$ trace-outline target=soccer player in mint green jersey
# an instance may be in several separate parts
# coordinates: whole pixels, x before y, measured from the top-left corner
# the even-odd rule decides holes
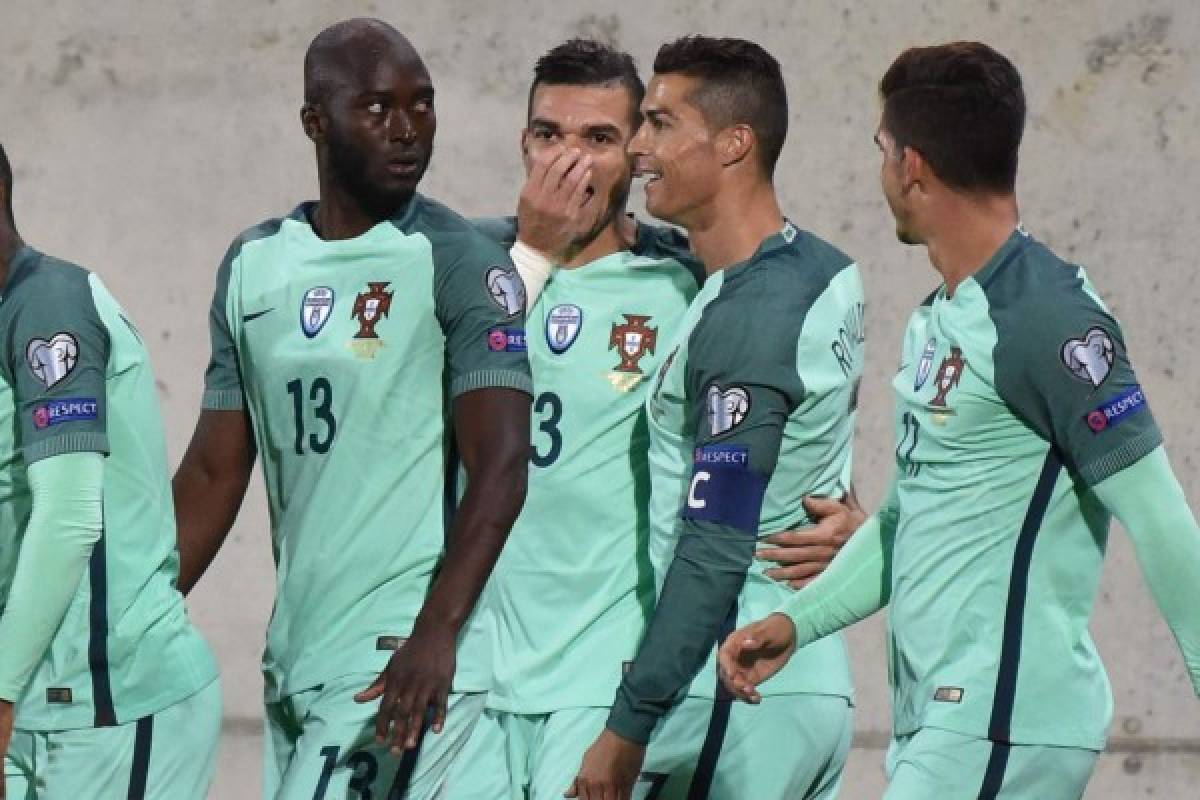
[[[375,796],[440,797],[444,774],[481,712],[491,665],[456,655],[458,639],[524,498],[529,441],[530,379],[525,353],[523,287],[505,252],[456,214],[415,191],[429,161],[435,129],[433,86],[420,58],[402,34],[378,20],[350,20],[319,33],[306,54],[303,126],[316,147],[320,198],[238,237],[220,268],[210,320],[213,350],[198,429],[175,479],[185,587],[193,585],[217,551],[241,502],[256,452],[261,454],[270,507],[278,589],[263,662],[268,726],[266,796],[289,800]],[[445,508],[456,460],[463,464],[467,485],[453,516]]]
[[[783,601],[791,591],[766,576],[754,557],[759,536],[796,522],[804,495],[842,495],[849,487],[855,396],[863,362],[863,296],[857,268],[849,257],[783,218],[771,177],[786,134],[787,99],[778,63],[758,45],[743,40],[687,37],[660,48],[643,107],[645,119],[630,147],[640,173],[648,175],[647,206],[653,215],[685,226],[709,276],[671,340],[647,398],[650,451],[649,557],[659,583],[658,602],[636,657],[623,677],[605,729],[584,758],[568,797],[627,798],[633,791],[659,797],[760,798],[834,798],[851,737],[851,683],[844,644],[834,636],[809,648],[768,689],[769,699],[760,706],[733,708],[714,671],[715,644],[740,619],[752,619]]]
[[[0,147],[0,535],[0,753],[5,754],[0,796],[25,800],[68,798],[205,799],[214,772],[221,717],[221,697],[216,663],[206,642],[188,619],[183,599],[175,585],[179,565],[163,428],[149,355],[130,319],[96,275],[25,246],[15,228],[11,204],[12,171]]]
[[[464,773],[448,787],[448,797],[492,799],[511,795],[537,800],[562,797],[586,748],[602,729],[625,663],[632,659],[654,602],[654,579],[647,552],[649,484],[644,396],[696,289],[696,274],[703,275],[678,231],[637,223],[625,213],[632,166],[626,147],[638,125],[644,88],[631,57],[595,41],[573,39],[554,48],[537,61],[522,142],[528,174],[514,218],[478,222],[502,244],[547,252],[559,266],[541,292],[537,274],[526,280],[531,302],[529,353],[535,383],[534,452],[527,500],[485,593],[495,678],[488,700],[489,712],[476,728],[461,764]],[[781,534],[791,546],[775,554],[789,561],[821,535],[849,533],[844,519],[830,518],[817,529]],[[815,568],[815,558],[778,569]]]
[[[1200,581],[1200,530],[1166,458],[1160,434],[1129,358],[1123,332],[1081,267],[1062,260],[1020,227],[1014,182],[1026,108],[1020,77],[1007,58],[983,44],[961,42],[905,51],[882,78],[883,113],[876,140],[883,154],[882,184],[901,242],[924,245],[943,282],[911,317],[896,378],[896,475],[888,498],[822,577],[767,618],[733,634],[722,648],[721,663],[732,689],[754,702],[759,686],[799,648],[888,606],[895,735],[888,757],[888,800],[1001,798],[1011,800],[1082,797],[1114,710],[1109,682],[1088,629],[1112,515],[1129,531],[1144,575],[1179,645],[1193,684],[1200,693],[1200,609],[1193,598]]]

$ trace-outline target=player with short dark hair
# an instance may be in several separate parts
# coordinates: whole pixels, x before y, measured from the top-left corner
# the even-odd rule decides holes
[[[1088,630],[1112,515],[1128,530],[1147,582],[1182,651],[1194,687],[1200,692],[1200,618],[1193,597],[1200,580],[1200,530],[1166,458],[1161,436],[1129,359],[1122,330],[1081,267],[1062,260],[1020,227],[1014,180],[1025,107],[1021,78],[1009,60],[983,43],[959,42],[904,51],[880,82],[884,113],[875,138],[882,154],[882,187],[902,242],[924,245],[943,282],[911,317],[896,378],[896,476],[886,501],[822,576],[771,615],[732,634],[721,649],[721,665],[731,690],[756,703],[760,684],[786,663],[794,650],[888,607],[895,735],[888,756],[888,800],[939,798],[1081,798],[1104,742],[1114,706],[1108,679]]]
[[[848,491],[857,387],[863,367],[862,286],[853,260],[782,216],[771,175],[785,131],[775,104],[787,108],[779,64],[758,45],[742,40],[688,37],[661,48],[642,108],[645,121],[630,146],[638,172],[646,178],[648,212],[684,228],[708,276],[671,340],[657,343],[667,355],[647,393],[646,416],[649,438],[649,554],[658,589],[658,603],[635,658],[625,672],[604,730],[584,758],[568,797],[627,799],[639,779],[661,798],[833,798],[851,740],[851,685],[845,646],[837,636],[814,644],[767,691],[771,696],[760,708],[732,707],[715,674],[715,645],[734,625],[782,602],[791,592],[769,577],[754,555],[763,535],[805,521],[801,498],[810,495],[840,496]]]
[[[305,57],[304,130],[315,146],[320,199],[239,235],[220,266],[210,319],[213,348],[199,423],[174,481],[183,559],[180,587],[190,590],[215,555],[241,505],[256,453],[261,453],[271,515],[278,590],[263,662],[268,726],[266,796],[283,800],[371,794],[413,798],[440,796],[448,766],[480,716],[491,664],[456,655],[458,640],[525,496],[531,383],[524,350],[524,289],[506,254],[456,213],[415,192],[432,155],[436,121],[433,84],[421,59],[404,35],[379,20],[354,19],[331,26],[314,39]],[[460,461],[465,475],[465,491],[453,482]]]
[[[215,770],[222,707],[217,665],[208,644],[190,622],[176,585],[178,561],[163,429],[154,374],[141,335],[96,274],[28,247],[19,235],[12,216],[12,173],[4,148],[0,149],[0,293],[0,530],[6,538],[0,552],[0,752],[5,757],[0,796],[19,798],[125,797],[196,800],[206,797]]]

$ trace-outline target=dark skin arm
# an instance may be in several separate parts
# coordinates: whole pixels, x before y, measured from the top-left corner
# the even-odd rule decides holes
[[[440,734],[445,720],[447,701],[456,667],[456,640],[486,582],[525,499],[530,442],[530,396],[517,390],[494,388],[465,392],[454,401],[454,426],[459,453],[467,475],[467,489],[457,510],[443,562],[406,643],[393,654],[386,668],[369,688],[355,696],[356,702],[370,702],[382,697],[376,724],[377,739],[397,753],[416,747],[427,710],[433,709],[432,731]]]
[[[200,416],[191,441],[172,482],[180,557],[179,590],[186,595],[196,584],[212,562],[233,524],[240,508],[252,473],[256,450],[248,415],[244,410],[221,411],[203,410]]]

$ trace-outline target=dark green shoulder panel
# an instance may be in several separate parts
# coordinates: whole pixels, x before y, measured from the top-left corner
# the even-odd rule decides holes
[[[1129,358],[1122,330],[1116,319],[1086,290],[1080,267],[1064,262],[1038,242],[1030,240],[981,281],[997,336],[994,357],[994,372],[997,394],[1040,436],[1050,442],[1069,469],[1090,486],[1129,466],[1161,443],[1161,437]]]
[[[685,267],[694,279],[697,286],[702,286],[707,277],[705,267],[692,251],[688,237],[683,231],[672,227],[653,225],[638,222],[637,239],[633,249],[635,255],[659,260],[673,259]]]
[[[515,217],[481,217],[471,219],[471,223],[485,236],[507,250],[511,248],[517,239],[517,221]]]
[[[22,343],[16,340],[29,336],[31,331],[44,327],[47,334],[55,333],[48,328],[62,324],[65,319],[102,327],[91,292],[88,270],[76,265],[26,248],[3,292],[3,302],[0,306],[0,331],[4,344],[3,374],[10,384],[19,365],[7,356],[20,350]]]

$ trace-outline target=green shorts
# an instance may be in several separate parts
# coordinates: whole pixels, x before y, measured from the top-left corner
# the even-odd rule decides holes
[[[694,791],[711,800],[832,800],[836,795],[852,737],[851,710],[846,698],[821,695],[793,695],[768,698],[758,706],[688,697],[668,714],[649,744],[642,778],[633,797],[648,800],[682,800]],[[604,728],[610,709],[587,707],[536,715],[495,713],[493,724],[477,728],[472,747],[479,753],[476,785],[480,791],[461,795],[470,800],[559,800],[576,775],[584,754]],[[506,794],[483,776],[507,770],[511,787]],[[507,765],[497,765],[501,750],[507,754]]]
[[[29,731],[16,728],[4,765],[8,800],[79,800],[83,798],[117,798],[135,800],[202,800],[207,797],[215,771],[222,716],[221,686],[218,679],[194,695],[159,712],[130,723],[116,726],[59,731]]]
[[[1100,754],[1094,751],[1076,748],[1028,745],[1008,745],[935,728],[922,728],[915,733],[895,738],[888,751],[886,766],[889,782],[884,800],[1046,800],[1080,800]]]
[[[359,704],[352,697],[373,683],[377,674],[360,674],[343,677],[266,705],[267,731],[264,752],[265,764],[264,797],[270,800],[339,800],[372,796],[420,800],[439,796],[451,765],[472,733],[484,706],[484,693],[450,694],[445,727],[440,734],[423,733],[419,748],[397,758],[375,740],[375,725],[378,702]]]

